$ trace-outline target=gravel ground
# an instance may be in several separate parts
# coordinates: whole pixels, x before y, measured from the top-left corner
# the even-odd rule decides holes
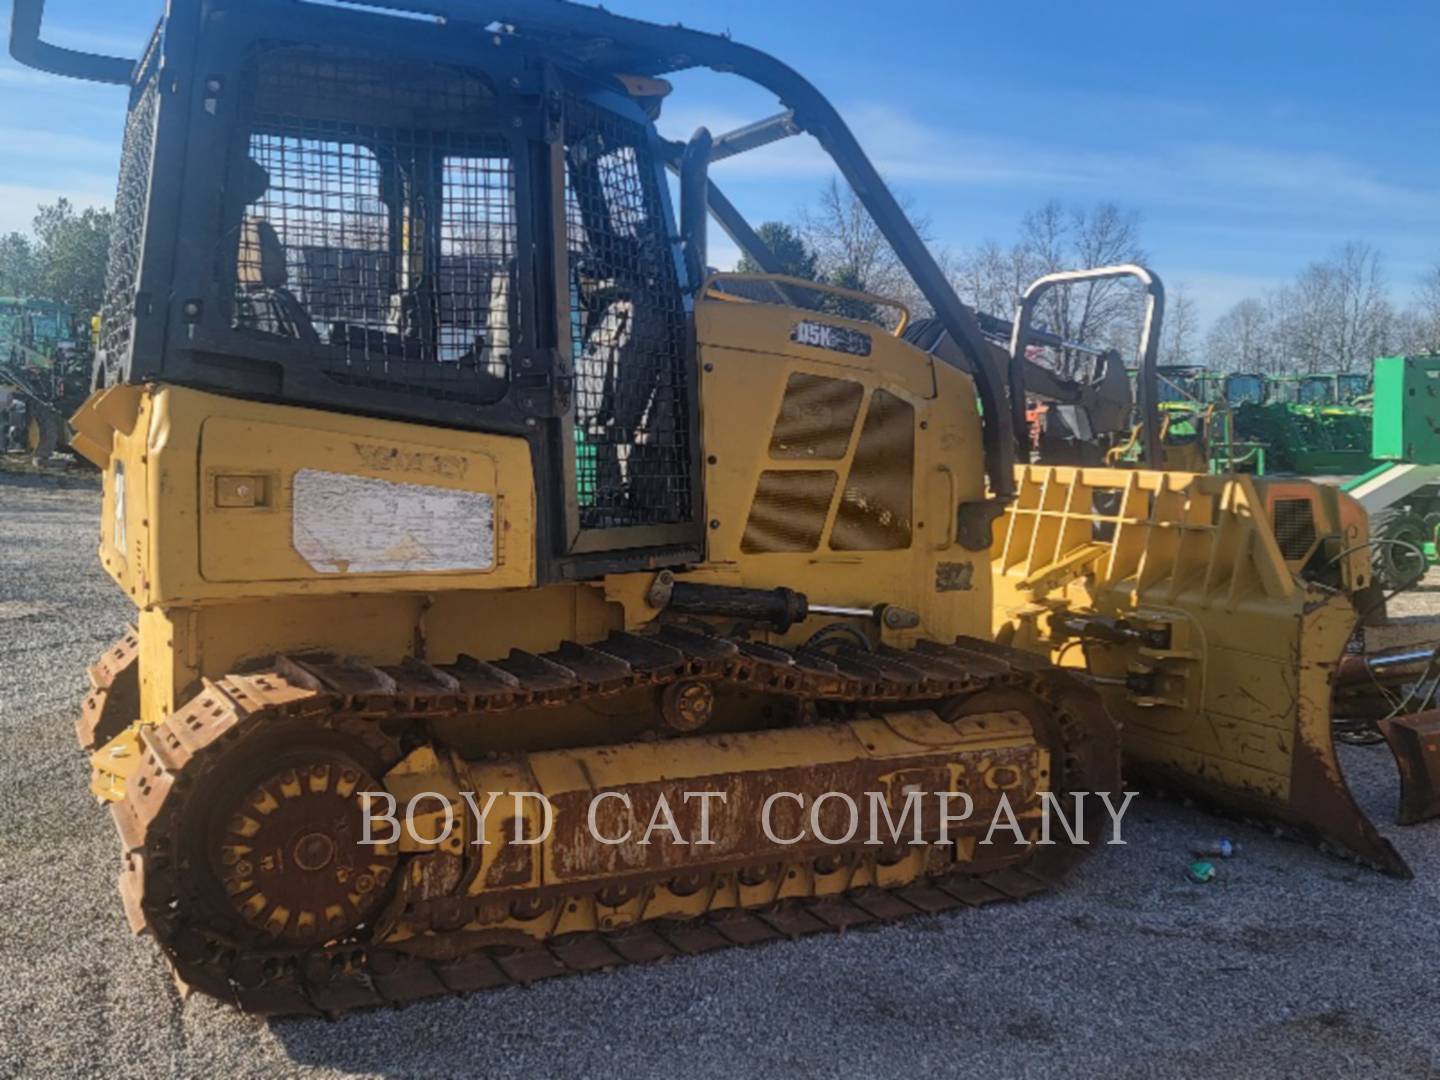
[[[94,483],[0,474],[0,773],[8,798],[0,840],[0,885],[9,924],[0,939],[0,1075],[445,1076],[799,1076],[914,1075],[1177,1077],[1440,1077],[1440,1036],[1433,1010],[1440,984],[1436,912],[1440,905],[1440,825],[1393,828],[1394,772],[1384,748],[1345,749],[1342,763],[1363,804],[1413,864],[1415,881],[1392,880],[1176,804],[1139,800],[1127,820],[1128,846],[1101,851],[1055,896],[833,937],[782,944],[323,1021],[262,1022],[239,1015],[199,996],[182,1005],[150,940],[129,935],[114,888],[117,840],[86,792],[86,767],[73,744],[72,721],[84,688],[83,668],[119,631],[130,611],[93,559],[97,501]],[[1225,833],[1243,846],[1210,886],[1190,885],[1183,876],[1190,849]]]

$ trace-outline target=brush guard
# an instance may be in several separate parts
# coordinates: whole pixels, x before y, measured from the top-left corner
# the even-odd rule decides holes
[[[1363,520],[1336,491],[1287,483],[1286,498],[1302,495],[1312,502],[1317,529],[1306,553],[1278,544],[1264,484],[1246,476],[1214,476],[1128,470],[1025,467],[1018,471],[1018,498],[998,529],[992,554],[997,636],[1002,642],[1049,654],[1058,664],[1085,669],[1122,725],[1126,778],[1181,791],[1222,812],[1279,823],[1391,875],[1411,877],[1407,863],[1362,812],[1343,778],[1332,736],[1332,682],[1358,619],[1352,595],[1369,583]],[[1326,583],[1306,579],[1303,567],[1325,566]],[[1414,777],[1440,776],[1440,772],[1412,769]],[[1408,738],[1398,729],[1390,742]]]

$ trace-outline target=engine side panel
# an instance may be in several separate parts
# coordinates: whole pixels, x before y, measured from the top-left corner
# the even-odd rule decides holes
[[[405,591],[516,588],[535,583],[535,495],[529,448],[524,440],[233,399],[175,387],[121,388],[106,391],[77,417],[89,442],[102,448],[106,474],[100,555],[110,573],[141,608],[288,595],[314,596]]]
[[[813,604],[852,606],[899,604],[921,616],[913,636],[942,640],[989,631],[990,586],[985,552],[969,552],[956,541],[957,508],[984,495],[980,430],[973,380],[872,324],[775,305],[708,299],[697,304],[709,559],[698,580],[765,588],[783,586],[804,592]]]

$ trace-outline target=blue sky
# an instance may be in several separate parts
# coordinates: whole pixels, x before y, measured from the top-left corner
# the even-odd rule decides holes
[[[625,14],[731,33],[795,65],[835,101],[888,178],[931,220],[939,242],[957,250],[989,237],[1008,242],[1026,210],[1053,197],[1085,204],[1108,198],[1139,211],[1152,263],[1170,285],[1186,284],[1207,320],[1244,295],[1271,287],[1351,238],[1369,240],[1383,250],[1397,302],[1404,303],[1421,273],[1440,258],[1440,2],[1180,2],[1146,4],[1035,0],[1026,3],[844,0],[729,0],[725,5],[608,0],[608,7]],[[6,57],[0,64],[0,231],[27,227],[35,204],[62,194],[81,204],[110,203],[125,97],[119,88],[84,85],[20,69]],[[792,216],[827,179],[828,162],[809,140],[790,141],[716,166],[715,176],[752,220]],[[158,14],[161,0],[48,0],[47,36],[61,44],[135,54]],[[683,137],[703,122],[716,132],[773,113],[774,104],[731,77],[682,75],[662,128]],[[727,249],[718,243],[711,258],[723,263]]]

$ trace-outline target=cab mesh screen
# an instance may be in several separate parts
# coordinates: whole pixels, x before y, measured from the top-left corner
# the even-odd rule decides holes
[[[388,389],[485,400],[501,398],[509,370],[517,251],[516,178],[506,137],[483,129],[498,126],[489,85],[481,76],[444,66],[384,60],[306,46],[263,51],[255,62],[254,111],[246,157],[232,173],[245,202],[236,245],[234,327],[316,346],[330,374]]]
[[[645,128],[580,100],[570,100],[566,112],[566,215],[575,389],[576,492],[581,526],[588,529],[685,523],[693,519],[685,314],[660,184]]]
[[[116,359],[122,358],[130,347],[149,196],[159,94],[158,75],[152,77],[136,99],[127,117],[109,247],[106,291],[103,305],[100,347]]]

